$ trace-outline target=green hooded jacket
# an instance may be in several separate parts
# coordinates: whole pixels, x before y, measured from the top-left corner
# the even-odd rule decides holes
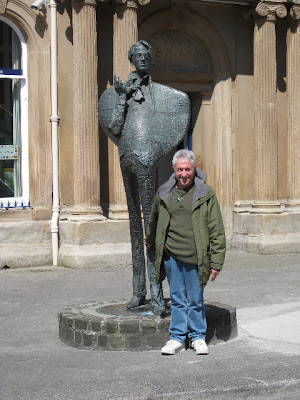
[[[199,271],[200,288],[202,288],[207,284],[210,274],[210,269],[221,270],[224,262],[226,247],[224,227],[219,205],[214,191],[210,186],[205,183],[206,175],[197,167],[194,179],[195,187],[195,191],[192,204],[192,224],[196,247]],[[159,282],[160,270],[167,231],[170,221],[170,207],[172,195],[172,191],[176,183],[175,173],[173,173],[169,180],[162,185],[158,190],[154,200],[146,234],[146,240],[147,244],[155,246],[155,260],[156,280]]]

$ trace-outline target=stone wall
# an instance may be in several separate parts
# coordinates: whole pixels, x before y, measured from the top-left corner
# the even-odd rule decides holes
[[[127,58],[128,47],[138,39],[153,40],[154,52],[152,76],[155,81],[177,88],[189,94],[192,102],[192,145],[199,165],[207,175],[207,181],[216,191],[223,214],[229,246],[241,250],[261,253],[298,252],[300,239],[299,158],[299,74],[299,2],[293,4],[274,0],[255,2],[252,9],[216,3],[185,1],[104,1],[64,0],[58,4],[58,71],[60,196],[61,210],[60,260],[64,265],[80,267],[87,265],[99,265],[105,257],[112,262],[114,253],[119,253],[120,262],[126,252],[126,263],[130,263],[130,252],[127,209],[116,147],[103,136],[98,126],[96,109],[99,96],[112,82],[114,74],[124,78],[132,69]],[[26,246],[44,251],[44,255],[36,258],[32,254],[32,262],[49,263],[50,236],[45,242],[45,231],[51,217],[52,199],[52,184],[50,106],[50,12],[46,11],[35,11],[30,8],[32,1],[1,1],[1,15],[17,26],[26,40],[28,55],[28,113],[30,192],[31,209],[25,210],[0,210],[0,219],[5,225],[3,240],[11,265],[19,265],[20,252],[11,251],[19,241],[20,232],[26,231]],[[165,172],[164,180],[170,170],[170,154],[160,165]],[[120,240],[116,241],[109,232],[115,231]],[[86,238],[93,238],[93,244],[81,237],[83,231]]]

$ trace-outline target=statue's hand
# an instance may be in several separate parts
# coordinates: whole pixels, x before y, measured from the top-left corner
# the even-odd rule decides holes
[[[138,81],[136,81],[129,87],[130,93],[132,93],[136,91],[139,87],[140,85],[140,81],[136,80]]]
[[[126,95],[126,88],[122,81],[118,77],[114,76],[114,87],[116,91],[119,95]]]
[[[115,76],[114,77],[114,86],[116,91],[119,95],[124,97],[130,95],[138,89],[140,82],[139,80],[133,82],[132,79],[127,79],[125,83],[123,83],[120,79]]]

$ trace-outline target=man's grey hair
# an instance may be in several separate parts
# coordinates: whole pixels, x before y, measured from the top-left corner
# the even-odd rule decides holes
[[[152,49],[150,44],[144,40],[141,40],[131,46],[128,52],[128,58],[130,62],[131,62],[133,54],[136,49],[139,45],[143,45],[148,51],[149,57],[152,58]]]
[[[196,165],[196,158],[193,152],[190,150],[182,149],[184,150],[180,150],[175,153],[172,160],[172,166],[175,167],[176,162],[180,159],[184,159],[182,160],[187,161],[191,160],[194,168]]]

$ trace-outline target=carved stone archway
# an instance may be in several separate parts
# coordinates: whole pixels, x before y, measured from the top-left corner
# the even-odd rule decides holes
[[[179,30],[184,31],[199,39],[207,51],[212,61],[215,73],[228,73],[230,70],[230,62],[225,43],[214,27],[203,17],[183,7],[180,13],[176,14],[173,10],[168,10],[157,13],[144,21],[139,27],[139,37],[148,40],[158,32],[170,30]]]

